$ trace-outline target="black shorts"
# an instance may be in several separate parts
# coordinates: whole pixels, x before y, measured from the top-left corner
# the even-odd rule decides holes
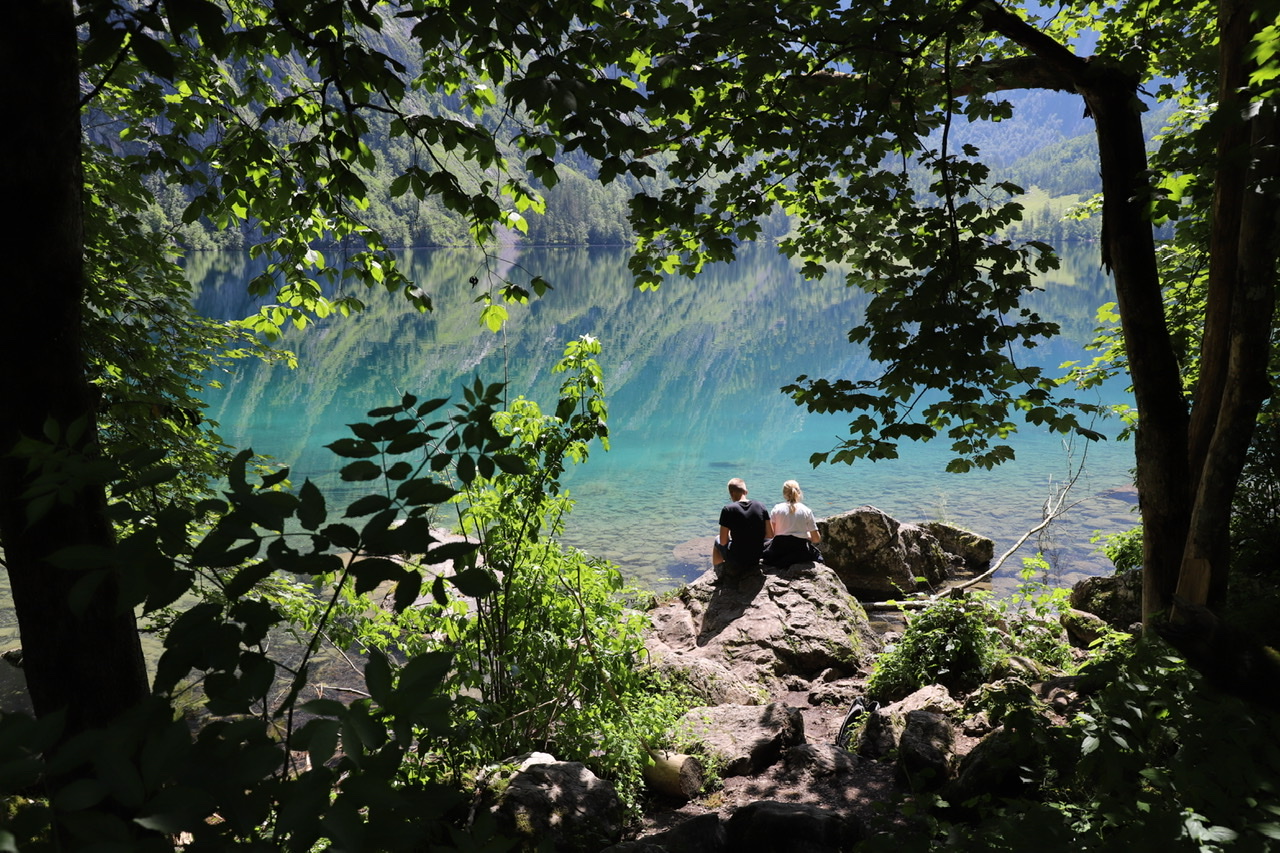
[[[720,554],[725,562],[739,569],[748,569],[760,564],[760,553],[746,557],[734,550],[732,539],[728,546],[721,544],[718,539],[713,539],[713,546]]]

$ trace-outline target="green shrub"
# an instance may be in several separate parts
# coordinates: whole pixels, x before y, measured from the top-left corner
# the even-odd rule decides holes
[[[1089,688],[1069,725],[1050,725],[1023,687],[1010,682],[986,692],[982,702],[1016,739],[1005,749],[1010,771],[1025,784],[1021,794],[1011,797],[980,796],[962,803],[917,797],[898,812],[908,820],[865,842],[859,849],[905,853],[937,849],[987,851],[1131,851],[1135,853],[1205,853],[1276,850],[1280,832],[1280,714],[1214,690],[1160,641],[1109,643],[1104,654],[1083,669],[1081,684]]]
[[[1143,561],[1143,528],[1139,525],[1127,530],[1105,536],[1097,534],[1089,541],[1102,543],[1100,549],[1115,567],[1117,573],[1140,569]]]
[[[954,692],[972,689],[985,679],[998,656],[998,647],[988,623],[988,612],[984,605],[959,599],[947,599],[936,603],[911,618],[901,638],[878,656],[867,686],[868,692],[883,700],[900,698],[927,684],[937,683]]]
[[[462,531],[479,545],[476,567],[492,575],[494,591],[464,608],[451,601],[428,611],[438,621],[433,630],[420,634],[422,646],[451,651],[455,661],[445,685],[459,697],[454,725],[439,750],[454,773],[463,773],[532,750],[549,751],[561,760],[579,761],[615,783],[625,803],[638,807],[647,748],[661,746],[688,703],[648,667],[643,635],[648,617],[627,604],[640,596],[625,585],[618,567],[576,549],[563,547],[556,539],[573,504],[558,482],[568,462],[583,462],[593,441],[608,447],[603,381],[593,356],[599,352],[599,343],[588,338],[571,343],[555,370],[566,375],[555,413],[547,414],[535,402],[519,397],[492,418],[496,429],[510,441],[502,468],[481,471],[464,482],[455,502]]]
[[[1007,599],[989,599],[990,606],[999,614],[1008,632],[1006,643],[1010,654],[1026,657],[1054,670],[1071,671],[1076,666],[1073,651],[1060,621],[1060,613],[1068,607],[1069,591],[1052,585],[1038,578],[1049,571],[1049,564],[1039,552],[1034,557],[1024,558],[1019,583]]]

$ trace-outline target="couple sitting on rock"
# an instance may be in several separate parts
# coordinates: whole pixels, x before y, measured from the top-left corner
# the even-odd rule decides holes
[[[816,545],[820,537],[813,513],[801,500],[803,496],[798,483],[789,479],[783,486],[784,501],[777,504],[770,513],[761,502],[749,498],[745,482],[737,477],[727,482],[731,500],[721,511],[719,536],[713,547],[712,558],[713,568],[724,564],[720,577],[734,577],[755,568],[760,562],[781,568],[796,563],[822,560]]]

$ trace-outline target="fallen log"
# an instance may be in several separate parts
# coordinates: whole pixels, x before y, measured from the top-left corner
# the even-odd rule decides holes
[[[648,752],[652,762],[644,767],[643,778],[655,791],[668,796],[685,800],[692,799],[702,788],[704,781],[704,770],[699,760],[693,756],[652,750]]]

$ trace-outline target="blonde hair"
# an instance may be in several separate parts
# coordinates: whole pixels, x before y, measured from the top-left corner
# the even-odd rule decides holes
[[[797,481],[793,480],[788,480],[783,485],[783,496],[790,506],[790,513],[794,514],[796,510],[796,503],[802,500],[803,494]]]
[[[740,494],[744,495],[748,493],[748,490],[744,481],[740,478],[735,477],[728,481],[727,487],[731,494]]]

